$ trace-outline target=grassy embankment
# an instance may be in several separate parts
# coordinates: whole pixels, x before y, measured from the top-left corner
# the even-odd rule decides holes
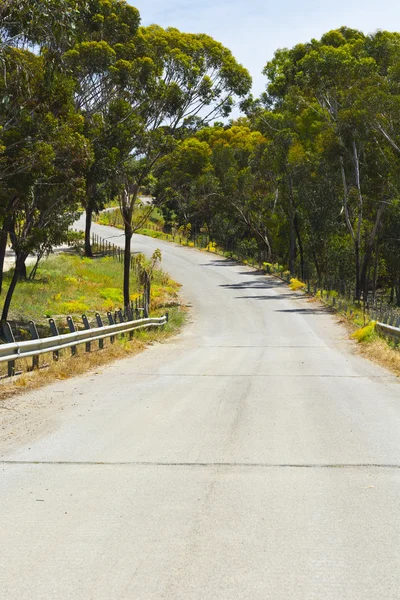
[[[121,289],[122,285],[123,265],[108,257],[90,259],[84,258],[75,253],[68,253],[51,257],[42,262],[34,281],[20,282],[16,289],[9,318],[17,339],[29,339],[28,330],[28,320],[33,320],[37,325],[40,335],[44,337],[50,335],[48,321],[50,317],[54,319],[61,333],[67,331],[66,315],[72,316],[77,326],[82,329],[82,314],[87,314],[89,321],[95,325],[94,314],[98,311],[106,324],[106,312],[118,309],[123,305]],[[23,387],[33,388],[51,380],[69,377],[131,353],[136,353],[152,342],[165,339],[178,330],[183,323],[185,314],[180,306],[178,296],[179,285],[161,270],[155,269],[152,283],[151,296],[151,316],[162,316],[168,309],[169,315],[169,323],[161,329],[137,332],[132,343],[126,338],[116,339],[115,344],[105,339],[105,350],[97,351],[97,344],[93,344],[93,350],[90,354],[85,352],[84,344],[78,347],[78,357],[71,359],[69,350],[64,350],[59,361],[54,363],[51,355],[43,355],[40,359],[41,364],[48,363],[50,367],[39,372],[24,374],[11,381],[6,379],[2,380],[0,388],[0,397],[19,390]],[[132,301],[143,292],[132,274]],[[22,359],[17,364],[17,368],[25,372],[31,361]],[[5,279],[5,293],[12,274],[7,272]],[[0,374],[6,374],[6,363],[0,363]],[[81,360],[84,353],[86,360]]]

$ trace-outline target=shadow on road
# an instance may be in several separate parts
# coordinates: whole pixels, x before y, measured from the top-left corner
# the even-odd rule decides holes
[[[286,286],[283,282],[278,282],[278,283],[267,280],[262,281],[258,280],[253,280],[255,281],[249,280],[251,281],[244,281],[240,283],[234,284],[221,284],[218,286],[227,289],[272,289],[277,287]]]
[[[265,300],[279,300],[294,299],[298,299],[298,296],[296,294],[292,294],[288,293],[288,294],[269,295],[237,296],[236,295],[236,299],[244,299]]]
[[[320,315],[325,314],[325,315],[330,312],[329,308],[321,307],[317,308],[309,308],[287,309],[277,309],[273,312],[286,313],[291,313],[308,314],[317,315],[322,314]]]
[[[236,261],[227,259],[222,259],[218,260],[215,260],[211,262],[207,263],[202,263],[198,266],[207,267],[228,267],[237,266],[238,264]]]

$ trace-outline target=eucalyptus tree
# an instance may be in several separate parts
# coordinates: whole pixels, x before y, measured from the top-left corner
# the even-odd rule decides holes
[[[108,130],[107,115],[111,104],[123,96],[125,78],[128,72],[131,78],[135,72],[137,78],[136,85],[144,85],[145,74],[135,48],[135,38],[140,22],[139,11],[122,0],[112,0],[105,2],[87,0],[80,3],[80,21],[70,48],[62,56],[63,65],[75,81],[74,94],[76,110],[80,111],[85,120],[85,134],[93,145],[94,158],[86,177],[86,195],[83,203],[86,215],[85,238],[85,256],[92,256],[90,237],[93,212],[101,209],[110,192],[111,173],[108,167],[110,155],[114,152],[112,146],[107,146]]]
[[[325,34],[319,41],[313,40],[308,44],[299,44],[292,49],[278,51],[273,60],[268,63],[264,71],[268,78],[267,95],[269,103],[273,103],[275,110],[287,104],[289,98],[297,118],[306,111],[314,116],[307,135],[314,138],[314,147],[318,148],[322,160],[330,160],[336,171],[336,186],[341,199],[343,218],[352,241],[354,251],[356,300],[366,291],[368,270],[370,266],[374,245],[382,223],[382,218],[387,204],[396,192],[392,191],[387,148],[383,150],[384,138],[389,143],[388,127],[383,125],[378,103],[371,101],[376,95],[376,89],[381,90],[387,100],[390,95],[385,69],[379,64],[377,44],[373,53],[374,40],[355,30],[342,28]],[[393,53],[398,51],[395,43]],[[382,152],[387,157],[378,155]]]
[[[120,120],[119,133],[123,139],[123,149],[118,149],[119,165],[116,174],[121,212],[123,217],[125,234],[124,273],[124,303],[129,304],[129,273],[131,241],[133,232],[132,221],[135,207],[140,189],[147,181],[156,164],[175,147],[177,141],[185,136],[192,127],[229,114],[237,98],[244,97],[249,91],[251,79],[247,71],[235,61],[230,51],[207,35],[183,33],[173,28],[164,30],[156,25],[140,29],[135,40],[136,59],[124,70],[120,70],[116,78],[121,90],[120,97],[125,116]],[[126,127],[129,131],[129,136],[124,136],[122,130]]]

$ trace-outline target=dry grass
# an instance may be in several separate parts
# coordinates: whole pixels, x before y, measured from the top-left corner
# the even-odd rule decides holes
[[[354,343],[354,350],[366,358],[387,369],[394,373],[395,375],[400,377],[400,351],[394,348],[384,339],[375,334]],[[357,339],[356,333],[360,330],[353,320],[341,314],[337,314],[339,324],[343,325],[346,329],[349,335],[353,340]],[[367,331],[368,326],[362,330]]]
[[[395,374],[400,377],[400,351],[392,348],[388,344],[384,339],[376,338],[370,342],[363,344],[358,344],[358,351],[365,357],[392,371]]]

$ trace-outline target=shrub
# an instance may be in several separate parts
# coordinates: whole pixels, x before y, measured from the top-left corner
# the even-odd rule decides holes
[[[352,334],[352,338],[356,340],[359,343],[369,342],[377,336],[375,327],[376,323],[373,321],[367,325],[363,328],[359,329]]]
[[[122,291],[118,288],[103,288],[105,289],[100,290],[100,296],[106,300],[110,300],[115,303],[119,303],[123,302],[123,296]]]
[[[71,314],[83,313],[89,309],[88,305],[80,299],[78,300],[74,300],[57,303],[51,306],[51,312],[54,314],[68,315]]]
[[[76,277],[66,276],[65,275],[64,280],[65,282],[74,285],[78,285],[78,279]]]
[[[295,278],[292,278],[290,281],[290,288],[294,291],[301,290],[299,289],[304,289],[306,286],[306,284]]]

